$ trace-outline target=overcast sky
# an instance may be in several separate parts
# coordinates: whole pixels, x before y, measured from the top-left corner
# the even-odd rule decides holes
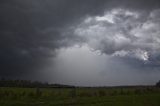
[[[160,0],[1,0],[0,3],[0,78],[18,79],[22,79],[46,81],[52,83],[57,83],[87,86],[105,86],[128,85],[154,85],[160,78]]]

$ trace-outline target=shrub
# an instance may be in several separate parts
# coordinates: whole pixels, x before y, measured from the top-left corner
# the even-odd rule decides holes
[[[106,94],[107,93],[103,90],[99,90],[98,94],[99,92],[99,96],[105,96]]]
[[[38,97],[42,95],[42,91],[41,93],[40,88],[36,88],[36,96],[38,96]]]
[[[160,81],[156,83],[156,87],[160,87]]]
[[[73,98],[76,97],[76,89],[74,87],[70,92],[70,96]]]
[[[142,90],[140,89],[135,89],[134,93],[137,94],[142,94]]]

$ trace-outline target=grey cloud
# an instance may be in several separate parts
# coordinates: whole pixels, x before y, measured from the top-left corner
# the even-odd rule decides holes
[[[137,38],[132,36],[128,31],[128,30],[133,32],[136,31],[140,33],[149,33],[154,32],[155,37],[151,38],[145,38],[146,41],[139,41],[138,47],[139,46],[149,40],[149,41],[153,42],[159,32],[155,32],[155,28],[151,28],[149,32],[148,32],[140,26],[142,29],[142,31],[138,31],[135,27],[140,23],[147,20],[152,23],[159,26],[158,19],[157,19],[159,12],[154,10],[158,10],[160,5],[159,0],[150,0],[146,1],[142,0],[119,0],[121,1],[113,0],[8,0],[1,0],[0,3],[0,65],[0,76],[16,77],[29,75],[37,72],[38,75],[38,70],[50,63],[52,57],[55,56],[57,49],[64,48],[72,46],[76,44],[87,43],[92,47],[100,50],[103,52],[111,54],[118,50],[118,51],[124,49],[129,50],[129,48],[137,48],[136,44],[130,46],[130,42],[134,42]],[[104,16],[104,12],[109,11],[115,8],[124,8],[124,10],[129,10],[138,12],[143,13],[143,18],[136,20],[131,16],[124,17],[123,13],[116,17],[120,17],[114,20],[120,23],[119,25],[124,22],[124,28],[115,27],[110,23],[103,23],[102,21],[100,26],[109,26],[108,32],[107,33],[114,34],[113,32],[118,31],[123,31],[119,33],[121,33],[128,36],[124,36],[123,42],[118,42],[118,46],[113,39],[109,37],[105,39],[98,37],[94,36],[96,33],[93,33],[91,39],[89,36],[86,41],[86,36],[78,36],[74,32],[75,27],[88,17]],[[95,26],[90,28],[97,31],[98,36],[101,34],[100,32],[106,33],[105,30],[107,29],[95,29],[99,27],[99,26]],[[152,16],[150,19],[146,19],[145,16],[152,11]],[[145,50],[152,51],[150,47],[147,46]],[[88,28],[89,25],[84,24],[81,26]],[[97,24],[99,25],[99,21],[98,23],[92,22],[93,25]],[[158,47],[153,50],[157,51]],[[155,44],[156,43],[150,43]]]
[[[160,47],[159,49],[160,41],[159,43],[160,38],[159,34],[160,34],[159,30],[160,28],[159,17],[157,16],[159,13],[159,9],[157,9],[150,11],[147,15],[143,12],[142,12],[135,10],[131,10],[120,8],[115,8],[110,11],[107,11],[103,16],[99,16],[89,17],[82,22],[75,30],[75,34],[79,35],[78,36],[86,38],[86,42],[90,45],[89,46],[96,50],[100,50],[103,54],[104,53],[111,55],[126,56],[134,57],[141,60],[145,61],[149,61],[151,56],[160,53]],[[103,24],[106,23],[108,24]]]
[[[53,0],[55,1],[49,0],[11,0],[9,1],[1,0],[0,5],[0,37],[1,35],[0,44],[0,56],[1,70],[0,72],[1,76],[13,76],[30,74],[34,72],[35,67],[45,66],[43,65],[48,63],[51,57],[55,55],[55,49],[71,46],[75,43],[81,42],[81,39],[74,36],[69,30],[65,31],[67,27],[68,27],[75,22],[79,20],[84,16],[88,14],[92,15],[97,14],[103,10],[103,1],[89,0],[81,1],[71,0],[67,1],[61,0]]]

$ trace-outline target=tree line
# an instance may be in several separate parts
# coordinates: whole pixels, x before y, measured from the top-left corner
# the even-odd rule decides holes
[[[1,80],[0,78],[0,87],[22,87],[26,88],[24,87],[33,88],[75,88],[75,86],[70,85],[56,84],[50,84],[46,82],[45,83],[38,81],[23,80],[11,80],[2,78]],[[155,85],[156,87],[160,87],[160,81],[158,81]]]
[[[73,88],[74,86],[67,85],[57,84],[50,84],[46,82],[47,83],[45,83],[38,81],[23,80],[10,80],[2,78],[1,80],[0,78],[0,87],[21,87],[36,88]]]

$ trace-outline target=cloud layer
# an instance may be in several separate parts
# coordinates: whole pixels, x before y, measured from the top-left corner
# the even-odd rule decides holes
[[[40,76],[40,70],[44,69],[43,71],[45,72],[45,68],[56,63],[58,64],[58,60],[53,63],[53,58],[56,58],[60,53],[59,51],[66,53],[65,51],[61,51],[61,49],[67,49],[72,47],[76,45],[81,46],[85,45],[93,51],[97,53],[98,55],[103,54],[113,59],[110,60],[125,62],[126,66],[130,65],[139,69],[136,70],[149,70],[155,68],[155,70],[159,70],[160,58],[159,54],[160,50],[160,4],[159,0],[112,0],[44,0],[12,0],[8,1],[2,0],[0,2],[0,77],[18,78],[20,77],[27,76],[28,79],[32,79],[31,77],[35,75],[39,76],[40,79],[43,75]],[[128,70],[128,68],[121,67],[122,70]],[[77,66],[77,71],[81,68]],[[52,67],[55,72],[56,68]],[[112,64],[107,64],[111,67]]]
[[[0,36],[1,34],[0,44],[1,52],[0,50],[1,75],[9,76],[9,75],[13,76],[18,74],[22,75],[26,73],[32,73],[34,67],[38,67],[45,64],[49,59],[51,57],[55,55],[55,50],[62,47],[66,47],[71,46],[75,43],[77,43],[81,40],[79,38],[74,36],[69,30],[69,32],[65,31],[66,27],[70,26],[70,25],[79,20],[88,13],[92,15],[98,13],[102,10],[101,6],[102,3],[95,0],[81,1],[83,2],[72,0],[67,1],[59,0],[45,0],[47,1],[41,0],[14,0],[8,1],[2,0],[0,3]],[[34,69],[37,70],[39,69]]]

